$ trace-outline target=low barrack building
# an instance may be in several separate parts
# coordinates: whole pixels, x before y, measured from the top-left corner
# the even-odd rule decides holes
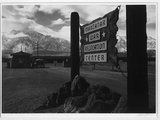
[[[11,63],[11,68],[30,68],[31,66],[31,57],[32,55],[28,53],[21,51],[19,52],[13,53],[11,54],[12,58]]]

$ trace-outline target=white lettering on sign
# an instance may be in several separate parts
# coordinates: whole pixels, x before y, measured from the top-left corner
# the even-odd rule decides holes
[[[100,40],[100,31],[93,33],[89,35],[89,42],[96,41],[96,40]]]
[[[84,52],[89,52],[98,51],[107,50],[107,41],[102,41],[104,42],[100,42],[91,44],[84,45]]]
[[[107,62],[107,53],[97,53],[93,54],[85,54],[84,57],[84,62]]]
[[[107,18],[108,17],[104,18],[93,23],[85,27],[84,28],[84,34],[94,31],[107,26]]]

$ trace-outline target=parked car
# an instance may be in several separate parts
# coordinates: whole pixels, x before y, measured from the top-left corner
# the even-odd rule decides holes
[[[32,64],[32,67],[35,68],[45,68],[45,61],[42,59],[35,59]]]

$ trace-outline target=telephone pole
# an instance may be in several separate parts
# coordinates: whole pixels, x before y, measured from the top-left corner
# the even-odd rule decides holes
[[[37,58],[39,54],[38,48],[39,46],[38,45],[38,41],[36,42],[37,44]]]

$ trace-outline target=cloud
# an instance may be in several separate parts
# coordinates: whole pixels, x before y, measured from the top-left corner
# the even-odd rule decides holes
[[[52,26],[56,25],[60,25],[65,24],[65,21],[60,18],[54,21],[53,20],[51,24]]]
[[[151,37],[156,38],[156,5],[147,5],[147,28],[146,32],[147,30],[147,35],[149,36],[153,36]]]
[[[81,25],[88,23],[99,17],[101,17],[108,13],[109,12],[113,10],[118,6],[116,5],[67,5],[65,6],[40,6],[40,7],[39,11],[40,10],[49,14],[51,14],[56,11],[60,11],[58,12],[66,18],[67,19],[68,17],[68,21],[70,21],[70,17],[72,11],[73,12],[75,11],[79,13],[80,19],[82,21]],[[125,5],[122,5],[120,10],[119,17],[120,15],[119,19],[118,24],[121,30],[122,27],[123,31],[126,27],[125,22],[126,20]],[[64,21],[61,19],[56,20],[58,21],[52,21],[52,25],[64,24]]]
[[[2,18],[7,18],[4,16],[2,16]]]
[[[12,17],[5,19],[2,21],[2,30],[4,33],[8,33],[9,35],[10,31],[15,30],[23,31],[24,30],[33,30],[41,33],[45,35],[54,35],[54,34],[53,30],[49,28],[44,26],[37,23],[33,20],[25,18],[20,18],[17,20],[16,18]]]
[[[61,8],[58,6],[44,5],[40,5],[39,10],[39,11],[43,11],[44,13],[51,14],[57,10]]]
[[[31,30],[36,31],[44,35],[49,35],[53,37],[60,38],[70,41],[70,26],[63,26],[60,30],[56,31],[53,30],[45,26],[39,24],[34,21],[35,22],[31,22],[31,23],[28,27],[27,29]]]
[[[33,30],[41,33],[45,35],[50,35],[55,37],[59,37],[65,39],[70,40],[70,28],[69,24],[71,12],[75,11],[79,13],[80,19],[82,21],[81,25],[88,23],[99,17],[101,17],[113,10],[118,6],[116,5],[43,5],[37,6],[33,5],[17,6],[13,5],[11,6],[2,6],[2,16],[5,16],[6,18],[2,20],[2,31],[4,32],[8,32],[14,29],[17,30],[25,30],[23,29]],[[60,18],[56,20],[51,20],[51,25],[54,26],[59,26],[59,30],[55,30],[54,27],[50,28],[46,26],[39,24],[33,19],[27,19],[30,18],[35,18],[34,16],[37,11],[43,11],[44,13],[53,15],[54,12],[57,12],[65,18]],[[147,28],[149,33],[153,34],[155,30],[156,22],[156,17],[155,6],[151,5],[147,5]],[[122,5],[119,14],[119,19],[117,23],[119,29],[117,34],[121,35],[125,35],[126,31],[126,10],[125,5]]]
[[[72,12],[76,10],[67,5],[42,5],[39,7],[39,11],[42,11],[48,14],[52,14],[56,11],[57,11],[63,16],[66,18],[70,18],[71,11]]]
[[[51,14],[55,12],[56,11],[60,11],[58,12],[66,18],[70,18],[71,12],[78,12],[80,16],[81,17],[86,20],[89,21],[91,21],[97,18],[98,17],[100,17],[104,15],[112,10],[113,10],[118,6],[116,5],[51,5],[53,6],[49,5],[41,5],[38,10],[41,11],[46,12],[44,13]]]
[[[59,10],[62,16],[63,15],[67,20],[69,18],[70,20],[71,14],[71,13],[76,11],[75,9],[69,6],[64,6]],[[78,12],[79,11],[77,11],[77,12]]]
[[[120,8],[119,14],[119,18],[117,22],[117,26],[119,27],[119,30],[122,30],[117,33],[122,33],[120,32],[125,31],[121,34],[123,34],[123,36],[126,29],[126,6],[124,5],[123,4]]]
[[[147,10],[147,22],[146,26],[147,28],[146,32],[147,30],[147,35],[150,36],[154,37],[155,39],[156,35],[156,6],[154,5],[148,5],[146,6]],[[117,24],[119,28],[117,35],[118,34],[124,36],[126,36],[126,8],[125,6],[121,6],[120,12],[119,15],[119,19],[117,23]]]
[[[18,15],[26,17],[33,17],[36,11],[38,11],[39,7],[34,5],[25,5],[20,7],[17,5],[18,6],[13,6],[15,10],[16,10]]]
[[[9,18],[5,18],[7,19],[2,19],[2,30],[4,33],[8,33],[14,29],[17,30],[22,30],[23,28],[24,27],[12,18],[11,19]]]
[[[57,37],[59,37],[67,40],[70,41],[70,26],[63,26],[57,33]]]
[[[21,32],[17,34],[8,34],[7,37],[10,38],[11,38],[24,37],[29,36],[25,34]]]
[[[32,16],[33,16],[35,11],[36,11],[36,7],[34,6],[28,6],[30,5],[25,6],[21,5],[23,6],[11,5],[3,5],[2,8],[2,15],[6,17],[5,19],[2,19],[2,28],[3,32],[7,32],[8,34],[11,30],[15,29],[16,30],[22,30],[28,26],[29,26],[29,24],[33,22],[34,21],[32,21],[28,19],[27,18],[27,17]]]
[[[44,35],[49,35],[53,37],[60,38],[70,41],[70,26],[63,26],[60,30],[56,31],[53,30],[45,26],[39,24],[35,22],[32,22],[28,27],[27,29],[31,30],[36,31]]]
[[[126,30],[119,29],[117,32],[117,35],[124,36],[126,36]]]
[[[38,6],[30,5],[3,5],[2,8],[2,13],[5,17],[9,17],[13,16],[17,18],[17,19],[23,17],[30,17],[30,18],[34,17],[35,12],[38,10]]]
[[[82,6],[77,6],[77,8],[74,8],[80,12],[80,16],[84,18],[82,19],[86,19],[85,20],[90,22],[91,21],[92,21],[97,18],[100,17],[104,16],[104,15],[113,10],[117,7],[113,5],[113,6],[102,5],[98,6],[97,5],[93,5],[87,6],[89,5],[84,5]]]
[[[156,23],[154,22],[150,23],[148,23],[147,26],[148,29],[152,29],[155,30],[156,28]]]
[[[3,15],[7,15],[7,18],[3,19],[2,22],[3,26],[2,27],[3,34],[4,33],[8,35],[8,37],[12,38],[21,36],[25,36],[25,35],[21,33],[16,35],[12,35],[9,33],[13,30],[17,30],[21,31],[26,30],[36,31],[40,33],[45,35],[49,35],[54,37],[61,38],[65,39],[69,41],[70,39],[70,26],[62,26],[58,31],[54,31],[54,30],[49,28],[49,27],[39,24],[32,19],[29,19],[25,16],[32,16],[36,10],[35,6],[14,6],[10,7],[9,6],[9,11],[6,7],[8,7],[8,6],[2,8],[6,9],[5,10],[5,13],[3,10]],[[52,24],[57,25],[65,23],[66,22],[61,19],[57,19],[57,20],[52,22]],[[10,12],[11,7],[14,12]],[[17,17],[17,14],[19,15],[21,16]],[[22,14],[25,13],[24,15],[20,15],[20,14]]]
[[[57,5],[59,6],[54,5],[52,6],[42,5],[39,7],[39,11],[42,11],[48,14],[52,14],[56,11],[60,11],[58,12],[66,18],[70,18],[71,14],[71,12],[78,12],[80,16],[81,17],[87,21],[91,21],[97,18],[97,17],[101,17],[112,10],[113,10],[118,6],[112,5],[113,6],[109,5],[108,6],[106,5],[97,5],[99,6],[95,5]]]
[[[152,29],[147,29],[147,36],[152,36],[150,37],[156,38],[156,30]]]
[[[154,5],[147,5],[147,27],[148,31],[147,29],[149,35],[149,33],[150,33],[154,33],[152,32],[156,30],[156,6]]]
[[[48,35],[52,36],[57,37],[57,33],[53,31],[53,30],[49,28],[39,24],[34,21],[29,27],[28,25],[28,29],[31,30],[36,31],[44,35]]]

